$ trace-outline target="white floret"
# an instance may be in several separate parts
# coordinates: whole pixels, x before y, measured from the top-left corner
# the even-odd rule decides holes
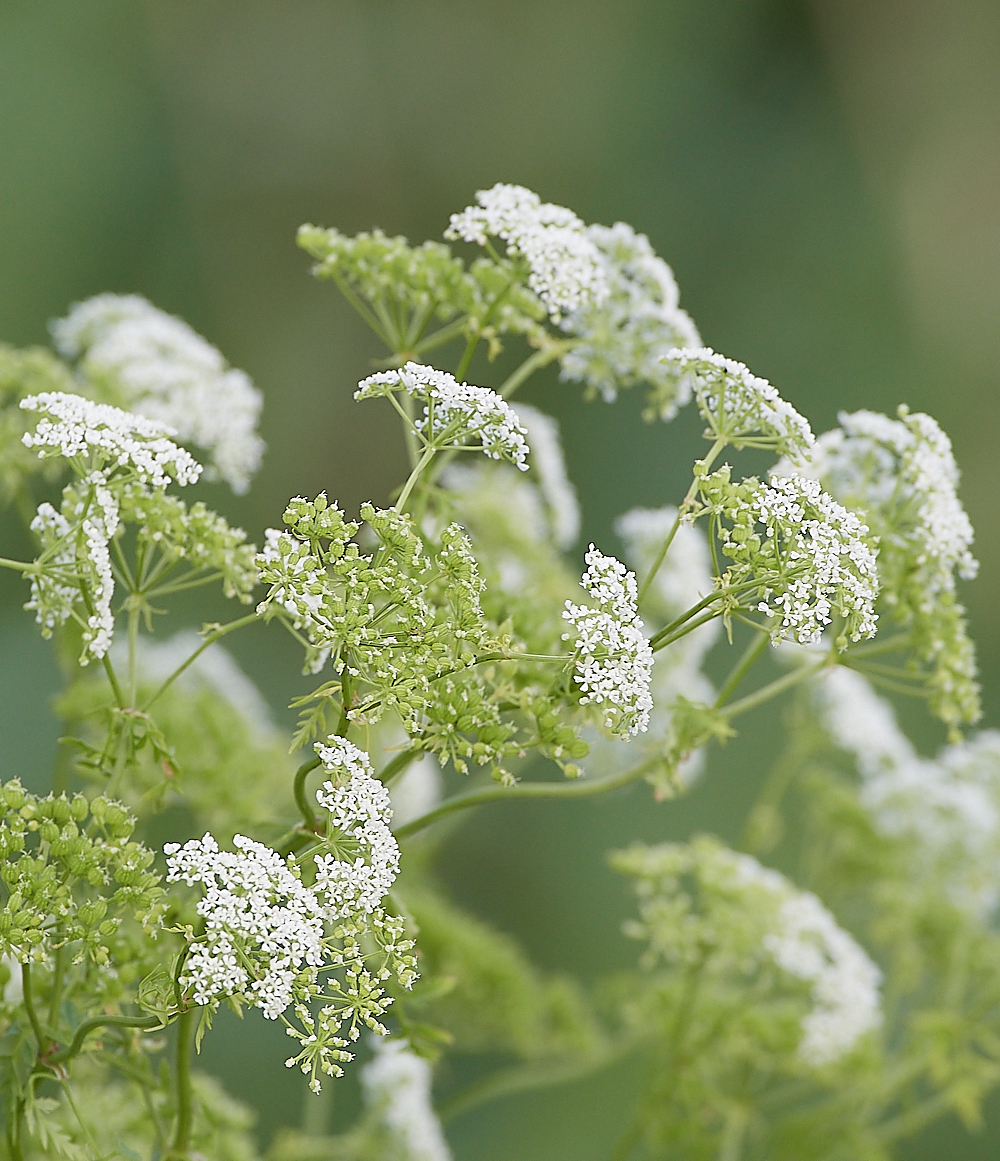
[[[476,192],[477,203],[452,216],[445,236],[485,245],[489,237],[498,237],[506,243],[509,255],[522,255],[529,267],[529,285],[557,321],[563,313],[604,300],[608,291],[600,255],[593,241],[588,237],[583,223],[570,209],[541,201],[537,194],[521,186],[497,183],[493,188]]]

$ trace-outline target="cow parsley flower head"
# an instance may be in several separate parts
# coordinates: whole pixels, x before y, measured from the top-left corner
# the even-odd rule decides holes
[[[431,1091],[432,1071],[428,1061],[414,1053],[406,1040],[372,1038],[373,1058],[361,1071],[361,1080],[366,1108],[377,1121],[379,1128],[391,1141],[389,1155],[401,1161],[451,1161],[451,1153],[434,1110]]]
[[[567,474],[557,421],[526,404],[518,404],[516,414],[528,437],[532,455],[531,466],[537,476],[540,490],[548,512],[552,538],[561,550],[571,548],[578,538],[580,526],[580,511],[575,489]]]
[[[706,509],[715,516],[723,553],[734,561],[722,579],[725,587],[748,586],[757,578],[761,583],[755,608],[773,619],[772,638],[776,644],[784,636],[804,644],[817,642],[836,614],[844,619],[844,628],[838,638],[838,648],[846,648],[847,642],[873,636],[876,630],[875,602],[879,591],[875,552],[871,546],[868,527],[824,492],[817,481],[800,477],[775,478],[765,483],[752,479],[734,485],[727,467],[701,480],[700,486]]]
[[[971,552],[973,528],[957,494],[959,474],[948,438],[932,417],[900,407],[897,420],[867,410],[839,416],[841,426],[820,436],[807,464],[778,463],[775,473],[799,472],[816,478],[840,503],[859,513],[880,541],[879,568],[882,608],[889,618],[910,629],[913,651],[925,667],[931,693],[930,708],[956,733],[958,724],[975,722],[980,712],[974,647],[965,630],[965,611],[956,598],[956,576],[971,580],[979,568]]]
[[[582,221],[570,209],[541,201],[537,194],[521,186],[497,183],[493,188],[476,192],[477,203],[452,216],[445,237],[486,245],[488,237],[498,237],[506,243],[509,255],[522,255],[529,268],[528,283],[557,321],[561,314],[604,299],[608,291],[603,266],[596,246],[588,236]]]
[[[369,756],[347,739],[334,736],[325,743],[316,743],[315,748],[326,770],[334,776],[333,781],[326,781],[316,795],[318,803],[329,812],[331,828],[352,846],[353,858],[342,859],[330,854],[316,857],[316,892],[323,899],[329,919],[337,921],[359,911],[370,914],[378,909],[392,886],[399,869],[399,847],[389,827],[392,811],[388,789],[374,777]]]
[[[664,357],[676,347],[700,347],[700,339],[693,321],[679,306],[679,292],[670,267],[656,255],[646,235],[638,234],[627,224],[620,221],[613,226],[590,225],[587,234],[599,252],[609,292],[604,301],[582,305],[562,320],[562,329],[578,339],[560,359],[562,380],[585,382],[589,392],[599,393],[608,403],[616,398],[618,391],[642,382],[651,385],[648,416],[669,420],[690,398],[690,378],[665,365]]]
[[[962,742],[944,747],[934,759],[919,755],[898,725],[892,708],[860,673],[835,667],[812,686],[822,722],[834,744],[853,758],[860,776],[859,798],[880,833],[913,844],[913,880],[930,879],[935,887],[944,886],[953,902],[985,919],[1000,903],[1000,732],[990,729]]]
[[[181,486],[195,482],[203,470],[189,453],[166,438],[170,430],[162,424],[109,405],[96,403],[77,395],[58,392],[49,392],[25,398],[19,403],[22,409],[39,412],[41,416],[34,432],[26,432],[22,441],[26,447],[39,449],[39,458],[56,454],[110,474],[122,467],[137,480],[155,487],[165,487],[173,478]]]
[[[68,358],[82,357],[81,369],[96,385],[110,391],[123,405],[172,429],[181,441],[206,450],[208,461],[206,478],[226,480],[237,493],[245,492],[260,463],[265,444],[256,433],[263,397],[243,371],[229,368],[220,352],[180,319],[164,313],[139,295],[103,294],[73,306],[68,316],[51,324],[57,347]]]
[[[783,399],[769,382],[752,374],[744,364],[718,354],[709,348],[689,349],[676,348],[665,355],[663,364],[676,374],[687,376],[693,387],[699,409],[708,427],[707,436],[738,447],[755,447],[773,449],[794,459],[805,455],[815,440],[808,421]]]
[[[602,553],[591,543],[585,559],[588,566],[579,583],[599,605],[596,609],[566,601],[563,618],[575,628],[576,673],[574,679],[583,693],[580,704],[594,704],[603,706],[605,726],[622,739],[647,730],[652,702],[650,687],[654,657],[637,612],[637,589],[635,575],[616,559]]]
[[[650,943],[644,966],[696,964],[726,994],[749,978],[760,996],[768,991],[797,992],[807,984],[808,1006],[801,1017],[795,1055],[811,1068],[833,1065],[852,1051],[862,1036],[880,1026],[880,971],[860,945],[839,924],[816,896],[798,889],[782,875],[746,855],[733,852],[712,839],[700,838],[686,845],[664,844],[653,848],[638,844],[613,856],[613,866],[637,879],[641,922],[628,925],[627,932]],[[768,959],[781,974],[768,980],[763,970]],[[756,1012],[745,1032],[752,1037],[758,1033]],[[706,980],[704,991],[714,991]]]
[[[322,905],[274,850],[238,834],[234,839],[235,852],[221,851],[210,833],[201,839],[165,846],[169,882],[181,881],[189,885],[200,884],[206,889],[196,908],[205,925],[205,939],[192,944],[180,978],[181,987],[191,990],[195,1004],[215,1005],[221,997],[242,995],[261,1010],[266,1019],[277,1019],[293,1001],[293,986],[304,963],[318,969],[324,962]]]
[[[426,404],[423,416],[414,422],[414,429],[427,444],[439,447],[461,447],[469,440],[478,440],[485,455],[495,460],[506,460],[527,471],[528,446],[524,438],[526,434],[513,409],[493,390],[458,382],[451,374],[409,361],[403,368],[375,373],[360,382],[354,399],[362,400],[403,391]]]

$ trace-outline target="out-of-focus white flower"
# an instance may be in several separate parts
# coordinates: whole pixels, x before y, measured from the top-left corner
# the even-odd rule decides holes
[[[575,489],[567,474],[557,421],[526,404],[517,404],[516,413],[526,432],[531,450],[531,467],[537,475],[541,493],[548,511],[554,541],[560,549],[567,550],[577,541],[580,528],[580,511]]]
[[[690,349],[677,348],[667,353],[663,363],[676,374],[688,376],[693,386],[699,409],[712,435],[738,447],[765,447],[793,458],[803,456],[814,443],[814,437],[808,421],[789,404],[766,379],[753,375],[743,363],[725,357],[708,348]]]
[[[590,225],[586,233],[598,250],[609,292],[602,302],[583,305],[562,320],[562,329],[578,339],[561,358],[562,379],[582,382],[610,403],[620,390],[642,382],[651,385],[651,412],[668,421],[691,397],[690,378],[665,365],[664,356],[677,347],[701,347],[700,337],[692,320],[679,306],[679,292],[670,267],[656,255],[646,235],[638,234],[622,221],[612,226]]]
[[[521,186],[497,183],[493,188],[476,192],[477,203],[452,216],[445,237],[486,245],[487,237],[498,237],[506,243],[509,255],[522,255],[529,267],[528,283],[556,320],[564,313],[588,304],[603,301],[608,292],[603,263],[594,242],[588,236],[582,221],[570,209],[541,201],[537,194]]]
[[[354,398],[359,400],[388,395],[400,389],[425,403],[424,417],[414,421],[414,427],[425,440],[439,447],[462,447],[470,438],[479,441],[485,455],[496,460],[508,460],[522,470],[527,470],[526,458],[529,450],[524,438],[526,433],[513,409],[494,390],[458,382],[452,375],[429,366],[408,362],[403,368],[375,373],[360,382]]]
[[[264,399],[243,371],[229,368],[220,352],[180,319],[159,310],[141,296],[104,294],[74,305],[67,317],[51,324],[57,348],[68,358],[82,356],[81,369],[90,380],[114,389],[125,406],[170,428],[182,442],[204,449],[208,456],[207,479],[223,479],[238,493],[245,492],[260,463],[265,444],[255,433]]]
[[[411,1050],[406,1040],[371,1038],[374,1057],[361,1071],[361,1081],[366,1105],[390,1137],[393,1161],[451,1161],[451,1154],[433,1107],[431,1091],[432,1076],[430,1064]]]
[[[580,584],[598,604],[598,609],[567,602],[563,617],[576,629],[576,681],[584,695],[580,703],[603,705],[605,726],[622,739],[647,730],[652,703],[650,687],[654,657],[637,612],[637,591],[635,575],[617,560],[602,553],[591,544],[585,558],[587,565]]]

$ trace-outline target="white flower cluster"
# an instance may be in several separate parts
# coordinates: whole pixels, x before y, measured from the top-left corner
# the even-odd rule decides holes
[[[84,586],[87,617],[83,630],[82,664],[105,655],[113,640],[114,618],[111,605],[115,589],[109,544],[119,527],[119,495],[113,486],[133,482],[144,487],[163,488],[174,478],[181,486],[196,481],[202,469],[187,452],[165,437],[164,428],[158,423],[70,393],[44,393],[21,400],[21,408],[41,413],[34,432],[25,433],[22,440],[26,447],[39,449],[40,458],[57,453],[72,461],[82,479],[65,489],[62,514],[43,502],[30,526],[42,542],[41,570],[32,577],[32,594],[26,608],[36,610],[36,618],[46,636],[69,618]]]
[[[677,528],[668,553],[645,597],[644,606],[661,624],[667,624],[684,613],[713,591],[714,585],[709,545],[701,527],[683,521]],[[680,694],[690,701],[712,704],[716,695],[714,685],[702,671],[704,659],[717,640],[722,628],[720,620],[714,618],[672,643],[658,655],[652,682],[653,707],[649,729],[661,735],[669,726],[672,705]],[[678,510],[670,505],[656,510],[636,508],[616,519],[615,530],[625,545],[627,562],[641,575],[647,573],[677,518]],[[700,775],[704,762],[704,751],[698,748],[683,761],[676,775],[683,786],[688,786]]]
[[[408,362],[403,368],[375,373],[360,382],[354,399],[362,400],[402,390],[426,403],[423,418],[414,421],[414,428],[427,443],[440,447],[460,447],[470,438],[481,442],[483,453],[494,460],[508,460],[522,470],[527,470],[526,458],[529,450],[524,437],[526,433],[513,409],[494,390],[458,382],[452,375],[429,366]]]
[[[293,987],[303,963],[317,969],[326,961],[323,944],[324,910],[317,896],[304,885],[275,851],[241,835],[234,836],[235,853],[221,851],[210,833],[198,840],[166,845],[168,882],[182,881],[188,885],[202,884],[206,891],[196,907],[205,924],[205,941],[193,943],[179,980],[182,987],[191,989],[195,1004],[210,1005],[223,996],[247,995],[267,1019],[277,1019],[293,1001]],[[247,971],[251,964],[255,979]]]
[[[765,525],[767,538],[773,539],[778,531],[795,530],[782,552],[782,564],[791,574],[790,583],[758,602],[758,610],[776,619],[775,637],[788,634],[801,644],[818,642],[835,609],[854,623],[849,635],[855,641],[875,635],[877,618],[874,608],[878,592],[876,555],[865,539],[868,527],[824,492],[817,481],[798,477],[776,478],[758,490],[751,507],[759,523]]]
[[[389,933],[395,947],[401,926],[389,922],[379,909],[397,874],[400,850],[388,827],[391,811],[387,789],[372,777],[368,755],[343,738],[330,738],[331,745],[316,744],[325,768],[343,785],[327,781],[316,798],[329,813],[327,851],[314,856],[316,875],[312,887],[304,885],[296,868],[266,846],[239,835],[234,838],[235,853],[221,851],[212,835],[166,847],[168,880],[203,885],[206,891],[196,907],[205,924],[205,938],[193,941],[180,979],[198,1004],[214,1004],[225,996],[244,996],[272,1020],[280,1016],[292,1003],[301,1001],[296,985],[314,982],[318,969],[358,961],[358,954],[337,953],[324,938],[324,924],[355,925],[356,931],[393,928]],[[376,1015],[388,1004],[377,981],[369,980],[369,999]],[[416,977],[410,962],[400,962],[400,980],[408,987]]]
[[[407,1041],[395,1039],[384,1040],[373,1037],[371,1041],[375,1057],[361,1070],[361,1080],[366,1108],[374,1115],[380,1127],[390,1139],[390,1156],[396,1161],[451,1161],[451,1153],[434,1110],[431,1092],[432,1073],[429,1062],[412,1051]]]
[[[95,384],[112,388],[126,407],[172,428],[182,442],[195,444],[209,455],[206,478],[226,480],[237,493],[245,492],[261,461],[264,445],[256,431],[264,398],[243,371],[229,368],[220,352],[180,319],[159,310],[141,296],[104,294],[74,305],[67,317],[51,324],[57,348],[68,358],[84,357],[80,368]]]
[[[773,449],[794,459],[804,456],[815,441],[808,421],[780,396],[776,389],[765,379],[753,375],[744,364],[718,354],[709,348],[689,349],[676,348],[665,355],[663,364],[677,374],[689,377],[694,389],[699,409],[713,436],[737,447],[759,447]]]
[[[603,264],[596,246],[588,236],[582,221],[570,209],[541,201],[537,194],[521,186],[497,183],[493,188],[476,192],[477,203],[452,216],[445,237],[485,245],[488,237],[498,237],[506,243],[509,255],[522,255],[529,268],[529,285],[557,321],[562,313],[603,301],[608,292]]]
[[[576,629],[576,681],[583,693],[580,703],[603,705],[605,724],[615,735],[624,739],[647,729],[653,703],[650,690],[654,657],[637,612],[637,589],[635,575],[616,559],[601,553],[592,543],[585,557],[588,566],[579,583],[599,605],[597,609],[567,602],[562,617]]]
[[[814,686],[825,727],[836,744],[854,758],[861,778],[860,797],[877,827],[884,835],[907,839],[915,844],[914,881],[927,877],[937,886],[944,885],[955,904],[984,916],[996,910],[1000,900],[1000,731],[986,730],[967,741],[944,747],[933,760],[919,755],[899,727],[890,704],[880,697],[861,674],[835,667]]]
[[[526,404],[518,404],[516,414],[527,435],[532,457],[531,465],[538,478],[539,488],[549,515],[552,538],[557,547],[565,551],[577,541],[580,528],[580,511],[575,489],[567,474],[557,420]]]
[[[173,477],[181,486],[195,482],[201,473],[201,466],[184,450],[165,437],[170,430],[163,424],[106,404],[98,404],[77,395],[54,392],[26,397],[19,405],[23,409],[42,413],[35,430],[24,434],[23,442],[26,447],[39,449],[39,458],[56,453],[70,460],[89,461],[109,475],[117,468],[121,468],[138,481],[154,487],[165,487]]]
[[[901,408],[899,420],[866,410],[838,415],[840,426],[820,436],[807,464],[800,471],[822,480],[827,488],[847,505],[867,510],[891,507],[897,511],[888,514],[886,534],[899,539],[907,534],[898,517],[914,519],[911,535],[917,540],[916,562],[929,595],[954,591],[954,572],[964,579],[975,578],[979,565],[970,552],[975,533],[956,492],[960,477],[949,439],[932,417]]]
[[[882,973],[855,939],[838,925],[835,919],[814,894],[797,890],[784,876],[745,855],[726,852],[739,882],[763,887],[778,899],[777,928],[764,936],[763,946],[781,970],[796,978],[810,983],[813,1008],[802,1020],[803,1035],[798,1048],[799,1055],[811,1066],[822,1067],[845,1056],[863,1035],[881,1025],[879,986]]]
[[[336,782],[327,781],[317,793],[317,801],[329,812],[331,824],[351,846],[353,858],[343,859],[331,854],[316,857],[316,890],[322,894],[330,918],[335,922],[359,911],[370,915],[379,907],[394,882],[399,866],[399,847],[389,827],[392,811],[388,789],[374,777],[368,754],[346,739],[333,736],[330,744],[316,743],[315,748],[327,771],[334,775]]]
[[[679,306],[679,291],[670,267],[656,255],[647,237],[621,221],[612,226],[590,225],[586,233],[599,252],[609,293],[601,303],[583,305],[562,320],[562,329],[579,339],[560,359],[563,380],[581,381],[609,402],[615,399],[619,390],[642,382],[654,387],[653,403],[660,418],[668,421],[690,398],[690,378],[677,374],[664,364],[664,357],[676,347],[700,347],[700,338],[692,319]]]

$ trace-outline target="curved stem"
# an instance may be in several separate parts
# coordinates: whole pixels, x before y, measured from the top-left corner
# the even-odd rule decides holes
[[[663,760],[656,755],[620,774],[591,782],[580,780],[569,783],[545,783],[539,782],[523,783],[513,787],[491,786],[447,799],[431,811],[397,828],[394,832],[397,838],[409,837],[454,812],[496,801],[554,798],[560,799],[590,797],[625,787],[637,781],[655,769]]]
[[[377,775],[378,780],[388,787],[405,773],[408,768],[417,757],[420,751],[413,749],[405,749],[388,762]]]
[[[126,708],[128,704],[123,693],[112,663],[108,655],[106,653],[101,660],[119,708]]]
[[[164,681],[142,708],[144,712],[148,710],[181,674],[208,648],[218,640],[239,628],[252,624],[261,620],[255,612],[218,628],[208,635],[200,646],[168,677]]]
[[[437,452],[437,448],[428,446],[413,469],[402,490],[394,506],[394,511],[401,512],[405,511],[405,505],[413,488],[425,470],[430,464]]]
[[[550,346],[536,351],[525,360],[497,389],[497,393],[506,398],[510,398],[534,372],[546,366],[571,346],[572,341],[553,342]]]
[[[122,1016],[97,1016],[88,1019],[79,1024],[70,1046],[45,1058],[47,1063],[55,1064],[67,1061],[78,1055],[82,1049],[85,1039],[95,1030],[106,1027],[119,1027],[149,1029],[156,1029],[164,1026],[162,1021],[158,1016],[136,1017]]]
[[[315,832],[318,824],[317,819],[305,791],[305,782],[308,775],[314,770],[321,765],[321,758],[317,755],[300,766],[294,777],[293,790],[295,801],[309,830]]]
[[[766,685],[747,696],[721,708],[726,717],[733,717],[749,711],[777,696],[784,691],[817,674],[834,663],[826,657],[816,663],[802,666]]]

